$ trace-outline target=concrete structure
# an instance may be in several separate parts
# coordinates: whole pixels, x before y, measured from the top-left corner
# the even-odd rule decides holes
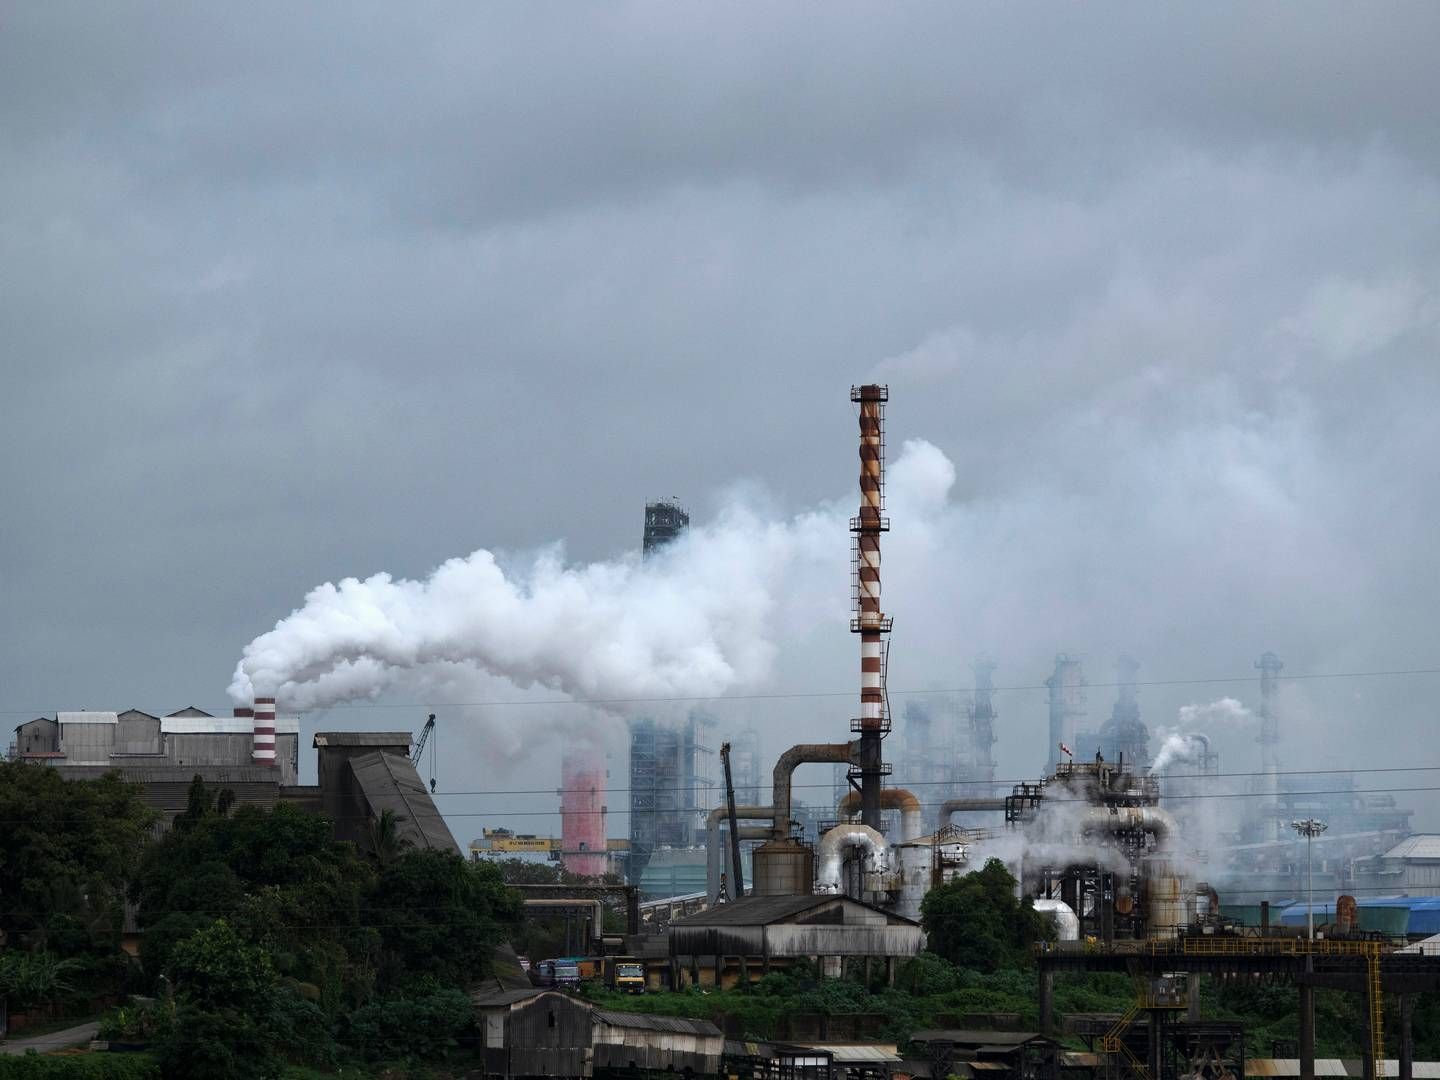
[[[492,990],[471,995],[480,1030],[485,1076],[500,1078],[544,1076],[574,1078],[602,1075],[611,1070],[625,1070],[627,1075],[638,1075],[637,1071],[713,1077],[719,1073],[725,1043],[719,1029],[707,1021],[602,1010],[559,991],[532,988]]]
[[[672,966],[672,985],[729,986],[759,978],[773,968],[787,966],[802,958],[813,959],[826,975],[839,976],[845,960],[881,965],[893,974],[896,961],[914,956],[924,949],[925,935],[918,923],[845,896],[795,895],[789,896],[750,897],[670,922],[667,933]]]
[[[562,829],[561,863],[566,871],[585,877],[599,877],[607,871],[606,814],[605,798],[606,776],[603,757],[599,751],[586,744],[566,746],[562,759],[561,817]]]

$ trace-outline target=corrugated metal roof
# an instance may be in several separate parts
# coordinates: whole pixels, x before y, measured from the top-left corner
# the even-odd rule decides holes
[[[1045,1038],[1037,1032],[1012,1032],[978,1029],[934,1029],[915,1032],[910,1035],[909,1041],[916,1043],[943,1042],[973,1046],[1003,1046],[1006,1050],[1030,1041]]]
[[[1440,859],[1440,834],[1415,834],[1401,841],[1385,853],[1385,858],[1398,859],[1408,858],[1421,859]]]
[[[316,747],[366,746],[381,747],[404,747],[408,749],[412,743],[411,732],[367,732],[345,731],[343,732],[316,732],[312,745]]]
[[[836,1063],[859,1062],[897,1062],[902,1060],[895,1044],[861,1043],[825,1043],[800,1043],[796,1045],[830,1054]]]
[[[194,706],[188,706],[170,714],[166,714],[168,718],[183,717],[195,718],[208,717],[213,715]]]
[[[161,731],[165,733],[186,734],[251,734],[253,730],[253,719],[246,717],[172,717],[161,718]],[[299,717],[287,717],[277,717],[275,727],[277,734],[299,734]]]
[[[842,907],[851,906],[885,914],[892,924],[919,926],[915,922],[852,898],[833,894],[812,894],[787,896],[751,896],[670,921],[671,928],[684,928],[710,926],[744,926],[765,925],[784,920],[825,905],[840,902]]]
[[[530,987],[526,988],[497,988],[475,991],[470,994],[471,1003],[477,1008],[500,1008],[531,999],[546,993],[557,993],[553,989],[539,987]]]
[[[356,783],[372,814],[377,817],[387,808],[398,817],[398,832],[401,837],[418,847],[461,853],[461,849],[446,825],[441,814],[408,757],[374,750],[351,758],[348,763]]]
[[[62,724],[118,724],[118,716],[117,712],[91,711],[69,711],[65,712],[57,712],[57,721]]]
[[[593,1015],[595,1019],[610,1026],[713,1037],[719,1037],[722,1031],[712,1023],[704,1020],[607,1010],[593,1009]]]

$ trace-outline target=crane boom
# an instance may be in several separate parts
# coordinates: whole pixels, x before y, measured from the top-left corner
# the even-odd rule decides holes
[[[729,886],[727,890],[732,900],[744,898],[744,886],[741,859],[741,853],[735,797],[730,760],[730,743],[726,741],[721,745],[720,752],[724,770],[732,863],[732,873],[727,879]]]
[[[436,718],[435,714],[429,714],[427,721],[422,730],[411,757],[412,764],[419,764],[429,737],[435,726]]]

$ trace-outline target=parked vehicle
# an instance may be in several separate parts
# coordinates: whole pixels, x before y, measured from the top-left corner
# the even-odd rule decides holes
[[[561,958],[544,960],[533,966],[532,980],[539,985],[549,987],[570,988],[577,987],[581,981],[581,971],[573,959]]]
[[[631,960],[618,960],[611,967],[613,989],[630,994],[643,994],[646,989],[646,976],[644,967],[641,963]]]

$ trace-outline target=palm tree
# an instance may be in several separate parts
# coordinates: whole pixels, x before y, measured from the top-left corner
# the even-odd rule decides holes
[[[407,819],[388,808],[382,810],[377,818],[372,818],[369,823],[370,854],[379,868],[384,869],[393,863],[413,843],[400,833],[400,826]]]

